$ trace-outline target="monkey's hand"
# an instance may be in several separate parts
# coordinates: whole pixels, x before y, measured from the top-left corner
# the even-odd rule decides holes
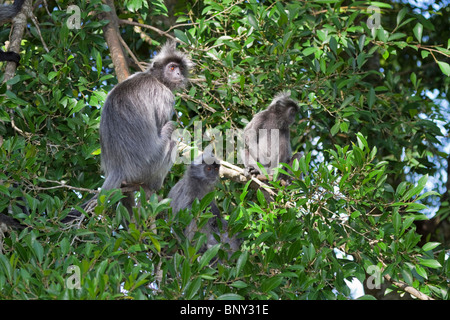
[[[251,166],[244,168],[244,174],[246,177],[255,176],[259,175],[260,174],[258,170],[255,168]]]
[[[171,139],[171,136],[175,128],[175,124],[171,121],[167,121],[169,122],[165,123],[161,130],[161,137],[167,139]]]

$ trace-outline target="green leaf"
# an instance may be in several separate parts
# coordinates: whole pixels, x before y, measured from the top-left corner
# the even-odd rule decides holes
[[[259,30],[259,26],[257,21],[254,16],[255,15],[249,14],[248,14],[247,18],[249,25],[253,27],[255,30]]]
[[[358,131],[357,136],[358,145],[363,151],[364,147],[366,150],[370,150],[369,147],[368,143],[364,136],[359,132]]]
[[[374,296],[370,295],[364,295],[362,296],[357,298],[357,300],[377,300]]]
[[[44,253],[44,250],[40,242],[35,240],[32,245],[34,252],[39,262],[42,262]]]
[[[185,33],[182,31],[178,29],[175,29],[174,32],[175,35],[178,39],[187,44],[189,44],[189,40]]]
[[[442,266],[437,260],[431,259],[426,259],[418,258],[420,264],[427,267],[435,269],[442,267]]]
[[[361,214],[362,213],[358,210],[354,211],[351,215],[351,218],[354,219],[360,216]]]
[[[245,252],[242,252],[237,261],[236,266],[236,276],[239,276],[248,259],[248,251],[243,251]]]
[[[426,270],[422,267],[420,265],[416,265],[415,267],[417,274],[426,279],[428,279]]]
[[[429,242],[425,244],[422,248],[424,251],[428,251],[432,250],[441,244],[442,243],[436,242]]]
[[[276,276],[275,277],[267,278],[261,282],[261,290],[264,292],[268,292],[276,288],[282,283],[284,277]]]
[[[188,300],[193,298],[200,288],[202,279],[199,277],[198,277],[195,279],[187,285],[185,293],[186,299],[188,299]]]
[[[271,232],[267,232],[263,233],[257,238],[255,242],[255,246],[257,246],[261,243],[265,241],[267,239],[272,236],[273,233]]]
[[[430,52],[426,50],[421,50],[421,55],[423,60],[424,59],[429,56]]]
[[[199,263],[199,269],[201,269],[207,265],[211,260],[213,258],[216,256],[221,244],[219,243],[208,249],[202,256]]]
[[[239,289],[246,288],[248,285],[244,282],[240,280],[236,281],[231,284],[232,287],[239,288]]]
[[[397,16],[397,17],[396,21],[397,25],[398,26],[405,16],[409,9],[407,8],[409,7],[403,7],[399,12]]]
[[[450,76],[450,65],[448,63],[441,61],[437,61],[438,64],[441,70],[445,75]]]
[[[217,300],[244,300],[246,299],[242,296],[238,294],[232,293],[229,293],[225,294],[220,295],[222,296],[217,297]]]
[[[97,51],[96,60],[96,64],[97,72],[98,76],[100,76],[102,72],[102,57],[100,53],[100,52]]]
[[[331,129],[330,132],[333,135],[331,136],[335,136],[339,131],[340,126],[340,122],[338,121],[336,121],[336,122]]]
[[[263,193],[259,188],[257,191],[257,196],[258,202],[259,202],[261,206],[265,207],[266,205],[266,201]]]
[[[416,75],[413,71],[410,76],[410,79],[413,85],[416,87],[417,79]]]
[[[310,47],[305,49],[301,52],[306,56],[311,55],[311,54],[316,52],[317,50],[317,48],[315,47]]]
[[[207,194],[201,199],[200,204],[200,211],[204,211],[212,202],[215,196],[215,192],[214,191]]]
[[[185,259],[182,266],[181,279],[182,281],[181,288],[184,288],[189,281],[190,280],[191,272],[190,263],[188,259]]]
[[[395,231],[395,235],[399,235],[399,233],[401,225],[401,217],[397,210],[393,215],[392,220],[393,222],[393,226]]]
[[[421,43],[423,30],[423,25],[421,23],[417,23],[415,27],[413,29],[414,34],[419,43]]]
[[[3,185],[0,185],[0,192],[8,196],[10,196],[10,193],[7,187]]]
[[[8,281],[11,281],[12,279],[12,274],[13,270],[11,265],[10,262],[5,255],[1,254],[0,255],[0,270],[2,270],[1,274],[6,274]]]

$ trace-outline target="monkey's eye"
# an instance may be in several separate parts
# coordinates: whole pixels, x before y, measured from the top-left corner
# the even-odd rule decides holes
[[[211,171],[211,167],[206,167],[206,170]]]
[[[219,168],[217,167],[216,166],[215,171],[219,171]]]

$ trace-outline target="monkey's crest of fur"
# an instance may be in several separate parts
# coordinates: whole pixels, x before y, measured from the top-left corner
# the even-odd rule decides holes
[[[161,48],[157,55],[152,59],[150,69],[152,69],[155,64],[165,64],[169,61],[166,60],[176,61],[183,65],[186,70],[186,76],[189,71],[193,68],[194,64],[187,55],[183,53],[176,49],[176,41],[167,41]]]
[[[268,112],[286,115],[279,120],[282,127],[292,124],[294,120],[296,115],[299,111],[299,107],[296,101],[292,100],[290,96],[291,95],[290,91],[283,91],[276,94],[276,95],[271,103],[267,109]]]
[[[291,97],[291,92],[289,91],[282,91],[278,93],[277,93],[274,98],[271,104],[275,104],[280,101],[290,99],[288,100],[293,100],[289,97]]]

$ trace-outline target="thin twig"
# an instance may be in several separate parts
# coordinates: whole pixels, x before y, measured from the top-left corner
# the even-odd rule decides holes
[[[126,24],[140,27],[150,29],[163,36],[165,36],[175,41],[180,42],[180,41],[173,36],[168,33],[150,25],[140,23],[128,20],[120,19],[118,20],[119,24]]]

